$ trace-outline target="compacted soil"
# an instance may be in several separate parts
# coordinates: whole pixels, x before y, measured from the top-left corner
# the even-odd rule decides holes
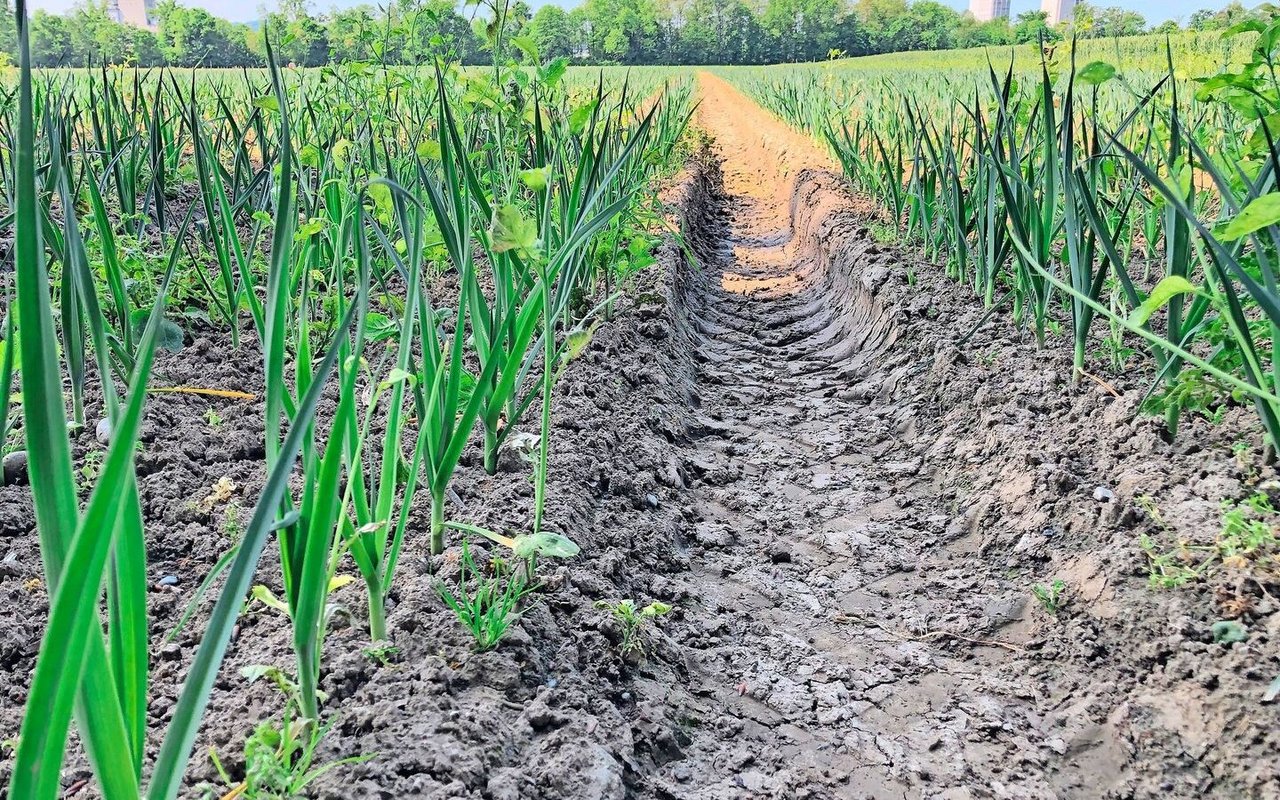
[[[1002,320],[984,321],[980,303],[910,251],[876,243],[874,214],[849,191],[824,153],[718,78],[703,73],[697,123],[710,142],[671,194],[680,233],[563,378],[557,399],[549,520],[583,547],[579,558],[543,565],[544,587],[498,650],[476,655],[434,588],[456,570],[457,549],[429,561],[419,512],[389,617],[396,649],[385,666],[370,657],[358,584],[334,594],[352,615],[338,615],[326,643],[324,684],[334,724],[318,758],[371,757],[332,771],[307,791],[318,798],[558,799],[1280,797],[1277,709],[1263,698],[1280,669],[1280,623],[1269,577],[1248,572],[1165,591],[1150,588],[1140,533],[1164,542],[1212,539],[1221,524],[1219,504],[1275,488],[1246,412],[1233,410],[1220,428],[1192,419],[1174,444],[1136,410],[1144,388],[1140,376],[1072,382],[1068,353],[1040,353]],[[151,403],[140,470],[150,530],[155,629],[169,630],[196,587],[231,541],[262,483],[260,403],[158,394]],[[244,739],[258,722],[278,715],[282,696],[266,681],[248,682],[241,670],[262,663],[292,669],[285,623],[275,611],[251,605],[225,665],[189,776],[190,798],[226,795],[207,754],[210,747],[238,780]],[[0,739],[15,735],[46,609],[26,489],[0,488],[0,666]],[[472,450],[456,481],[451,516],[496,527],[525,525],[532,502],[527,465],[513,456],[490,478]],[[160,366],[169,383],[258,392],[258,354],[209,333]],[[166,718],[198,639],[201,616],[155,654],[154,720]],[[620,653],[621,632],[598,603],[625,599],[674,607],[646,628],[644,658]],[[1066,586],[1056,615],[1036,603],[1031,588],[1058,579]],[[1246,630],[1243,642],[1216,643],[1210,626],[1228,616]],[[67,767],[68,797],[87,797],[82,757]],[[275,587],[276,561],[267,557],[259,578]],[[96,446],[89,431],[76,448],[81,456]]]

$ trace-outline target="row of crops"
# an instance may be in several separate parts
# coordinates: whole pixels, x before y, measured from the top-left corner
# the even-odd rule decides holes
[[[955,280],[970,285],[992,314],[1007,314],[1042,347],[1071,347],[1076,381],[1102,371],[1149,378],[1145,408],[1164,416],[1171,436],[1188,412],[1216,418],[1232,404],[1253,404],[1272,452],[1280,441],[1280,403],[1275,345],[1280,336],[1280,191],[1280,90],[1274,71],[1280,21],[1266,26],[1254,23],[1207,43],[1202,36],[1083,44],[1028,54],[985,53],[979,66],[968,52],[954,68],[911,69],[875,58],[775,70],[725,69],[725,75],[790,123],[827,142],[852,184],[882,207],[896,238],[913,240]]]
[[[653,183],[673,164],[690,112],[689,87],[568,72],[564,60],[480,69],[394,70],[361,63],[313,71],[31,73],[24,29],[20,71],[0,93],[0,235],[10,247],[0,368],[0,426],[9,460],[25,458],[51,609],[16,749],[9,798],[57,798],[73,718],[103,798],[176,797],[214,682],[264,550],[278,544],[283,609],[296,653],[291,736],[319,731],[324,714],[318,684],[330,593],[339,572],[357,575],[366,587],[369,638],[386,640],[386,603],[406,551],[438,552],[468,536],[486,537],[507,550],[506,566],[441,594],[483,648],[495,645],[518,599],[533,588],[539,558],[571,555],[577,546],[550,526],[545,514],[552,399],[556,381],[634,272],[648,264],[660,215]],[[262,358],[266,483],[237,543],[204,582],[201,640],[173,712],[148,726],[149,654],[163,633],[147,626],[147,536],[135,460],[158,351],[179,349],[191,324],[228,332],[231,358]],[[533,437],[534,504],[523,534],[510,536],[449,520],[446,494],[465,447],[479,445],[490,473],[504,444],[519,434]],[[89,486],[73,464],[69,430],[94,425],[107,450]],[[410,530],[410,510],[429,505],[430,530]],[[101,397],[104,419],[86,418],[87,398]]]

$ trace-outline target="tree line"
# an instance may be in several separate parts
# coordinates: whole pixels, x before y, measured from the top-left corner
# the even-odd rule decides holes
[[[311,67],[348,60],[417,65],[442,56],[471,64],[492,62],[495,48],[536,52],[541,59],[562,57],[584,64],[766,64],[915,50],[934,50],[1057,40],[1072,35],[1087,38],[1118,37],[1182,29],[1173,21],[1152,28],[1138,12],[1080,2],[1071,21],[1052,28],[1041,11],[982,23],[935,0],[586,0],[572,11],[548,4],[534,12],[524,0],[488,0],[488,4],[459,6],[449,0],[393,0],[386,6],[361,5],[317,14],[306,0],[285,0],[258,25],[237,24],[173,0],[160,0],[153,9],[154,31],[118,23],[109,16],[105,0],[83,0],[63,16],[36,10],[31,20],[31,46],[36,66],[63,67],[107,63],[145,66],[220,67],[260,66],[265,62],[264,36],[269,36],[283,62]],[[1223,9],[1196,11],[1186,21],[1186,30],[1225,28],[1262,15],[1263,5],[1252,10],[1234,1]],[[0,22],[0,52],[15,57],[16,36],[11,10]],[[493,31],[517,32],[495,42]]]

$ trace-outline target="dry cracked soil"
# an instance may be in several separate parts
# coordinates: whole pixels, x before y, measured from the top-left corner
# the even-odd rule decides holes
[[[1137,410],[1142,381],[1071,382],[1069,361],[1035,348],[910,250],[876,242],[872,210],[850,192],[825,154],[716,76],[700,73],[697,124],[708,141],[670,192],[680,234],[564,376],[556,405],[550,519],[583,546],[582,557],[546,566],[547,580],[508,641],[493,652],[475,654],[433,588],[457,552],[433,562],[412,543],[389,614],[397,651],[386,666],[368,658],[356,586],[335,595],[355,612],[328,636],[323,684],[335,723],[319,754],[324,761],[363,753],[372,759],[333,770],[307,791],[318,798],[727,800],[731,798],[1280,798],[1276,707],[1262,698],[1279,669],[1280,616],[1266,577],[1153,591],[1138,534],[1203,535],[1218,525],[1219,500],[1244,497],[1276,476],[1265,463],[1244,463],[1227,429],[1253,431],[1243,411],[1218,427],[1198,420],[1174,443]],[[154,626],[170,628],[191,592],[230,543],[229,508],[251,504],[262,481],[260,405],[168,395],[150,407],[139,471],[149,525]],[[221,797],[227,792],[205,754],[212,747],[235,776],[245,735],[280,707],[275,689],[240,677],[254,663],[289,667],[289,636],[278,614],[251,607],[228,656],[188,779],[187,797]],[[21,487],[0,488],[0,661],[0,739],[15,733],[44,615],[29,501]],[[516,460],[488,477],[471,450],[458,476],[450,515],[497,528],[518,526],[532,503],[526,468]],[[209,331],[160,365],[162,379],[257,391],[256,353],[229,355],[222,336]],[[165,720],[197,643],[201,618],[157,651],[152,720]],[[644,631],[645,657],[622,657],[618,627],[596,604],[628,598],[674,606]],[[1218,643],[1210,633],[1227,597],[1249,636],[1242,642]],[[1062,579],[1068,600],[1055,616],[1034,601],[1031,585]],[[88,797],[86,763],[77,755],[67,767],[67,797]],[[223,477],[236,486],[230,501],[200,502]],[[271,586],[276,565],[267,557],[260,578]],[[226,421],[210,429],[210,402]]]

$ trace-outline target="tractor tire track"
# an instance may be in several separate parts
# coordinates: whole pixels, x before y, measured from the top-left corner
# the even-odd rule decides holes
[[[920,467],[925,443],[915,435],[921,403],[904,390],[920,366],[894,353],[899,326],[873,295],[874,279],[890,263],[855,225],[854,205],[817,149],[716,77],[703,74],[698,125],[714,140],[718,161],[704,170],[689,232],[699,265],[677,280],[683,326],[696,363],[700,401],[690,462],[698,475],[696,516],[688,539],[701,607],[689,615],[708,620],[695,652],[689,699],[698,723],[684,757],[663,769],[661,796],[689,798],[1057,797],[1037,743],[1035,689],[1019,666],[1018,630],[1000,630],[1020,616],[1025,588],[1007,585],[977,554],[947,549],[944,539],[949,516]]]

